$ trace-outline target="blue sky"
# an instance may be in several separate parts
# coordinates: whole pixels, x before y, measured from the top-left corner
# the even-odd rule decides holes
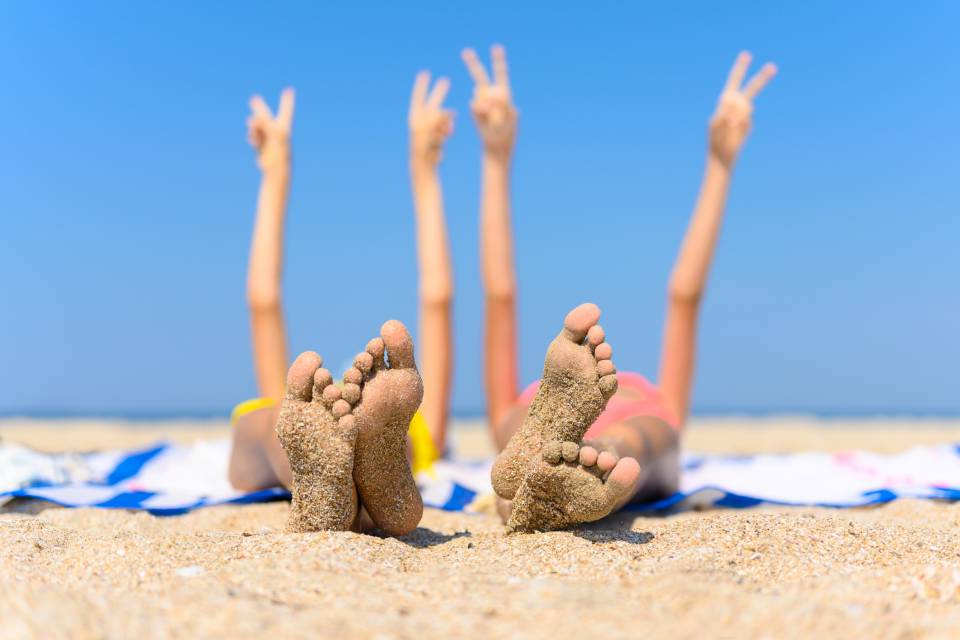
[[[514,205],[520,296],[522,378],[534,379],[566,309],[588,299],[600,304],[619,368],[655,374],[667,277],[702,176],[706,119],[737,50],[745,47],[782,70],[757,102],[754,131],[738,168],[703,316],[695,408],[700,411],[762,410],[954,412],[960,410],[960,159],[960,48],[956,43],[960,6],[954,3],[519,3],[260,3],[0,3],[0,196],[0,412],[216,413],[254,393],[243,282],[258,176],[243,130],[248,96],[260,91],[272,102],[287,83],[298,90],[285,295],[292,350],[318,349],[335,368],[363,346],[389,316],[416,325],[416,281],[412,209],[407,175],[405,113],[414,73],[424,67],[452,77],[449,105],[460,114],[442,167],[457,283],[455,410],[468,413],[482,408],[481,307],[477,255],[478,141],[466,108],[472,86],[457,54],[464,45],[506,44],[521,124],[514,178]],[[333,273],[341,290],[320,286]]]

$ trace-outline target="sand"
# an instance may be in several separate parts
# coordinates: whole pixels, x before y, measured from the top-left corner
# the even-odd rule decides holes
[[[428,509],[418,530],[400,541],[348,533],[284,534],[287,503],[206,509],[173,519],[117,511],[52,509],[34,501],[0,508],[0,638],[255,637],[449,638],[453,637],[580,638],[793,637],[948,638],[960,630],[960,505],[900,500],[884,507],[858,510],[776,509],[690,513],[662,518],[621,515],[573,532],[507,535],[495,516],[444,513]],[[685,443],[700,450],[733,451],[864,448],[894,452],[912,444],[960,440],[960,421],[837,421],[825,424],[801,418],[733,419],[694,422]],[[52,450],[150,442],[162,433],[181,442],[225,432],[225,425],[151,425],[65,424],[7,421],[0,424],[0,436]],[[458,424],[457,448],[479,453],[486,444],[481,430]]]

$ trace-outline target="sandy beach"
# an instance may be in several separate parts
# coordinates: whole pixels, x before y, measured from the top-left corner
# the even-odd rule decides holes
[[[16,502],[0,509],[0,638],[309,637],[404,638],[498,637],[664,637],[797,637],[948,638],[960,628],[960,505],[903,500],[878,508],[843,510],[783,508],[688,513],[666,517],[637,517],[625,513],[575,531],[509,536],[494,515],[428,511],[416,533],[399,540],[347,533],[285,534],[286,503],[212,508],[169,519],[119,511],[56,508],[37,502]],[[960,441],[960,420],[818,420],[801,418],[728,418],[693,421],[684,444],[693,450],[727,452],[864,449],[893,453],[915,444]],[[0,422],[0,437],[50,451],[142,444],[163,437],[181,442],[225,434],[225,423],[165,423],[129,425],[98,421],[47,422],[10,420]],[[488,451],[485,434],[478,423],[457,424],[457,449],[478,456]]]

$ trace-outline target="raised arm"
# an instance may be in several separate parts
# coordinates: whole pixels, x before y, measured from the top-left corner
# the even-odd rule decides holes
[[[248,268],[247,295],[250,310],[254,361],[258,390],[262,396],[279,400],[283,397],[288,362],[286,336],[281,300],[284,228],[291,171],[290,138],[294,108],[294,91],[288,88],[282,93],[277,114],[273,115],[261,96],[257,95],[250,100],[251,115],[248,119],[248,137],[257,154],[257,162],[262,174]]]
[[[778,70],[768,62],[744,87],[743,83],[751,60],[749,52],[741,52],[734,63],[709,125],[709,141],[705,172],[698,198],[669,282],[667,311],[659,374],[659,385],[664,398],[681,423],[685,421],[689,411],[694,369],[698,315],[723,217],[733,167],[751,127],[752,101]]]
[[[475,84],[471,110],[483,144],[480,231],[483,288],[485,293],[485,376],[488,418],[495,430],[517,398],[518,389],[516,285],[510,205],[510,172],[519,114],[512,102],[505,51],[502,46],[496,45],[491,48],[493,82],[473,49],[464,49],[462,56]]]
[[[417,249],[419,272],[420,322],[418,343],[420,352],[419,360],[424,386],[424,395],[420,410],[429,427],[435,445],[442,453],[445,444],[451,388],[453,352],[452,317],[453,276],[438,168],[445,140],[453,131],[453,114],[441,107],[449,87],[449,79],[439,78],[430,92],[430,73],[422,72],[417,75],[412,93],[409,114],[410,142],[410,170],[416,217]]]

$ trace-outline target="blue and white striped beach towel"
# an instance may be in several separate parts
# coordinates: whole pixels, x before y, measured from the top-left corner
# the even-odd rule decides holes
[[[684,458],[681,491],[667,499],[647,505],[635,505],[630,508],[642,511],[712,507],[740,508],[766,504],[854,507],[888,502],[899,497],[960,500],[960,445],[918,447],[896,455],[881,455],[864,452],[734,456],[687,454]],[[260,502],[289,498],[289,494],[280,488],[248,493],[234,491],[226,480],[229,440],[215,440],[186,446],[164,443],[141,449],[72,454],[46,454],[13,443],[0,443],[0,503],[17,497],[41,499],[69,507],[93,507],[145,510],[157,515],[175,515],[206,506]],[[490,494],[489,461],[443,460],[417,477],[426,506],[455,511],[467,509],[476,497]]]

